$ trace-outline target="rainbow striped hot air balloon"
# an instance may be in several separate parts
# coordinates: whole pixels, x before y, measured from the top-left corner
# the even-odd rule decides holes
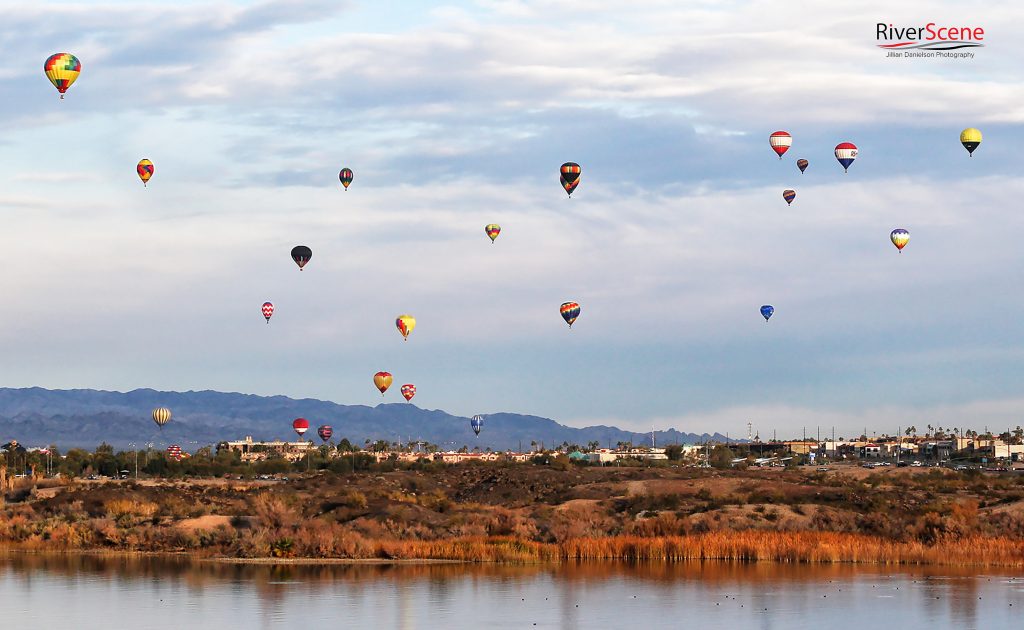
[[[844,142],[836,145],[834,152],[836,158],[844,168],[844,172],[848,172],[848,168],[858,156],[858,148],[852,143]]]
[[[154,164],[148,159],[141,159],[137,165],[137,173],[139,177],[143,182],[145,187],[154,173]]]
[[[903,248],[906,246],[909,241],[909,232],[904,229],[894,229],[891,233],[890,238],[893,244],[899,251],[901,253]]]
[[[564,189],[570,197],[579,184],[581,173],[581,168],[579,164],[572,162],[567,162],[560,166],[560,181]]]
[[[60,94],[60,98],[63,99],[65,93],[78,78],[81,71],[81,64],[77,57],[69,53],[56,53],[47,58],[44,64],[44,73]]]
[[[967,128],[962,131],[960,135],[960,140],[962,144],[969,153],[969,157],[973,157],[973,152],[982,143],[982,133],[977,128]]]
[[[499,225],[495,224],[489,224],[485,226],[485,234],[489,237],[493,244],[500,233],[501,229]]]
[[[416,320],[412,315],[405,314],[397,316],[396,320],[396,326],[401,334],[406,342],[409,336],[416,326]]]
[[[404,398],[409,402],[415,395],[417,390],[415,384],[405,384],[401,386],[400,391]]]
[[[580,314],[581,311],[580,304],[571,301],[561,304],[560,309],[560,314],[569,326],[570,329]]]
[[[353,180],[354,176],[353,171],[346,167],[341,170],[339,174],[339,179],[341,183],[346,191]]]
[[[796,191],[789,189],[783,191],[783,197],[787,204],[787,205],[791,205],[796,196]]]
[[[801,173],[803,174],[809,164],[808,160],[804,159],[798,159],[796,164]]]
[[[787,131],[776,131],[771,134],[769,139],[771,148],[778,154],[780,161],[784,153],[788,151],[792,143],[792,137]]]

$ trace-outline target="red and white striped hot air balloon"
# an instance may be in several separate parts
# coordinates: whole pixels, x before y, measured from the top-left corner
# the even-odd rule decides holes
[[[268,324],[274,312],[274,306],[272,302],[267,301],[262,304],[262,313]]]
[[[176,461],[180,461],[183,457],[182,452],[180,445],[174,444],[167,447],[167,455],[169,459]]]
[[[781,160],[783,155],[790,147],[792,143],[792,137],[787,131],[776,131],[770,135],[770,145],[777,154]]]
[[[301,437],[309,428],[309,423],[307,419],[301,418],[297,418],[292,422],[293,430]]]

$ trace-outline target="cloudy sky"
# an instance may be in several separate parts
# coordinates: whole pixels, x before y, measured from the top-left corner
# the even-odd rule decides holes
[[[600,0],[450,2],[302,0],[247,2],[229,2],[2,2],[0,30],[0,260],[2,384],[11,387],[209,389],[377,404],[372,373],[390,370],[397,384],[417,384],[417,404],[462,415],[506,411],[544,415],[569,424],[745,433],[748,420],[761,433],[894,431],[907,424],[1006,428],[1024,420],[1024,223],[1018,146],[1024,138],[1024,7],[990,1],[822,3],[820,12],[794,2],[638,0],[629,4]],[[984,27],[986,44],[969,60],[887,59],[874,40],[878,22]],[[83,73],[63,102],[41,72],[43,59],[60,50],[79,56]],[[582,182],[571,200],[558,185],[558,165],[569,160],[582,164]],[[831,152],[842,141],[856,142],[862,154],[845,176]],[[957,141],[961,128],[981,127],[985,141],[971,159]],[[780,163],[767,143],[776,128],[793,133],[793,147]],[[580,302],[583,314],[569,331],[557,308],[568,299]],[[406,344],[393,325],[399,313],[415,314],[418,326]],[[313,259],[301,274],[288,256],[298,243],[313,248]],[[143,156],[156,163],[154,179],[143,189],[133,168]],[[899,255],[887,237],[896,226],[911,230],[911,243]],[[341,190],[336,174],[345,165],[356,172],[350,191]],[[264,299],[278,307],[269,327],[259,313]],[[482,231],[491,221],[503,226],[495,246]],[[767,302],[777,309],[767,325],[757,310]],[[791,208],[780,195],[788,187],[798,192]],[[811,160],[804,176],[793,165],[798,157]]]

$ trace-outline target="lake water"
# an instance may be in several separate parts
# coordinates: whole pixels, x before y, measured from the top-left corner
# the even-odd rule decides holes
[[[1024,572],[928,568],[711,563],[649,564],[602,563],[514,566],[474,565],[236,565],[180,559],[0,554],[0,616],[4,627],[21,628],[286,628],[534,628],[779,628],[878,628],[1024,628]]]

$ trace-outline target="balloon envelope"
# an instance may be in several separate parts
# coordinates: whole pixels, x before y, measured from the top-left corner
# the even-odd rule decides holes
[[[581,173],[581,168],[579,164],[572,162],[565,162],[560,168],[560,182],[567,193],[570,197],[573,192],[579,184]]]
[[[796,192],[793,190],[786,189],[788,190],[784,190],[783,195],[784,200],[787,202],[787,205],[791,205],[792,201],[796,198]]]
[[[787,131],[776,131],[771,134],[769,139],[771,148],[778,154],[780,161],[784,153],[786,153],[792,144],[792,137]]]
[[[400,391],[404,398],[409,402],[415,395],[417,390],[415,384],[405,384],[401,386]]]
[[[294,247],[291,251],[291,256],[293,260],[299,267],[301,271],[311,258],[312,254],[311,249],[306,246],[301,245]]]
[[[493,243],[499,235],[501,231],[500,225],[495,224],[488,224],[485,228],[485,232],[492,242]]]
[[[960,140],[962,144],[968,151],[970,156],[973,157],[973,151],[982,143],[982,133],[977,128],[967,128],[962,131],[960,135]]]
[[[836,145],[834,152],[836,158],[843,167],[844,167],[844,173],[858,156],[858,148],[852,143],[844,142]]]
[[[471,418],[470,425],[476,435],[479,435],[483,427],[484,419],[482,415],[476,415]]]
[[[353,180],[354,176],[353,171],[348,168],[343,168],[339,173],[339,179],[344,188],[347,189]]]
[[[261,311],[268,324],[274,312],[274,304],[268,301],[264,302],[261,308]]]
[[[801,173],[804,173],[809,164],[808,160],[804,159],[798,159],[796,163]]]
[[[375,374],[373,378],[374,384],[381,393],[383,395],[393,382],[393,376],[388,372],[382,371]]]
[[[168,446],[166,451],[169,459],[180,461],[182,458],[182,450],[180,445],[173,444]]]
[[[409,335],[414,329],[416,325],[416,321],[414,317],[407,314],[397,316],[396,321],[396,326],[406,341]]]
[[[333,433],[333,428],[329,425],[322,425],[317,429],[317,433],[321,440],[325,443],[332,437]]]
[[[81,70],[81,64],[77,57],[69,53],[57,53],[50,56],[44,63],[44,73],[50,81],[57,89],[63,100],[64,94],[79,77]]]
[[[560,313],[563,318],[570,327],[576,320],[580,314],[581,310],[579,303],[569,301],[560,305]]]
[[[296,418],[292,424],[293,430],[301,437],[309,428],[309,423],[307,419],[301,418]]]
[[[142,159],[137,165],[137,173],[145,186],[154,173],[154,165],[149,159]]]
[[[151,415],[154,422],[160,427],[162,427],[168,423],[172,417],[171,411],[167,408],[164,407],[154,408]]]
[[[763,305],[760,309],[760,313],[764,318],[766,322],[770,319],[774,312],[774,307],[770,305]]]
[[[894,229],[891,233],[890,238],[894,246],[901,251],[906,246],[909,241],[909,232],[904,229]]]

